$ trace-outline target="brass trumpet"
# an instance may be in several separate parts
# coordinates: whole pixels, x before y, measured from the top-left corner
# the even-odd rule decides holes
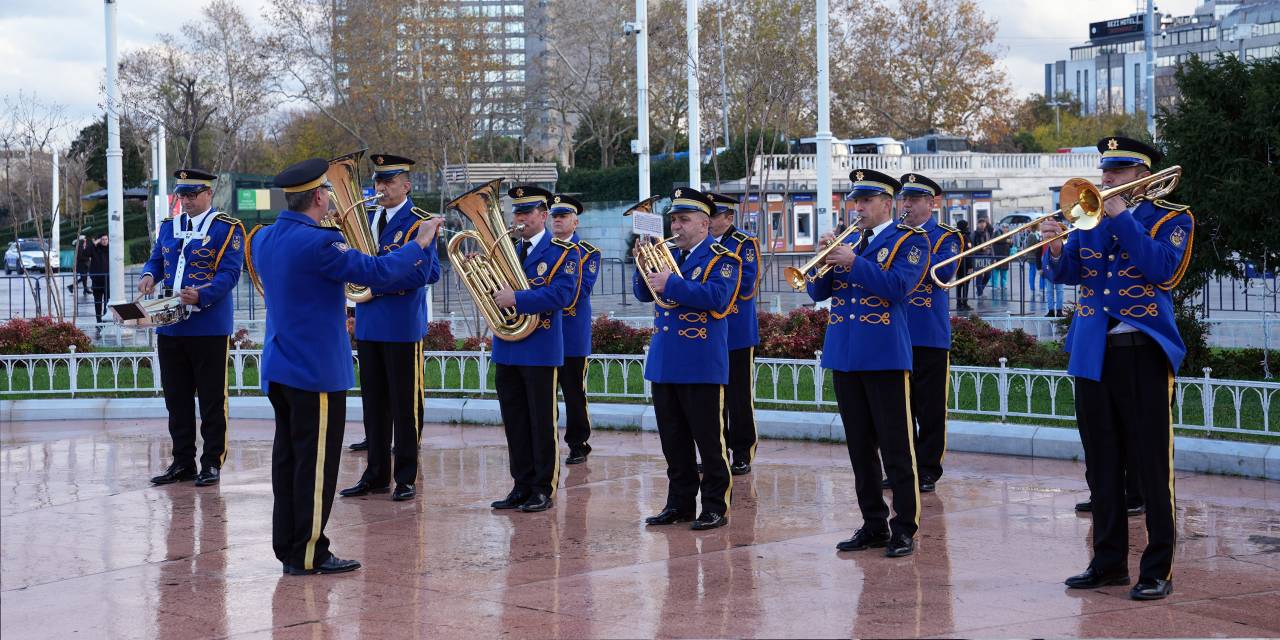
[[[657,242],[643,242],[638,240],[636,244],[636,263],[642,279],[654,299],[655,304],[664,309],[673,309],[679,304],[664,299],[650,286],[645,276],[663,271],[669,271],[681,277],[683,276],[667,244],[677,238],[679,234]],[[624,211],[623,216],[629,216],[637,212],[650,213],[662,196],[652,196],[643,200]]]
[[[784,272],[784,277],[788,284],[797,292],[804,291],[809,278],[806,274],[817,267],[813,279],[825,276],[833,266],[824,263],[826,257],[837,247],[841,244],[854,232],[858,230],[858,225],[863,217],[858,216],[847,228],[834,238],[832,242],[820,250],[808,261],[804,263],[799,267],[785,267]]]
[[[950,289],[1015,260],[1056,240],[1063,239],[1074,231],[1092,229],[1099,224],[1103,216],[1103,202],[1113,197],[1121,197],[1131,205],[1143,199],[1158,199],[1167,195],[1177,188],[1182,171],[1180,166],[1173,166],[1153,174],[1103,191],[1086,178],[1070,178],[1060,189],[1060,203],[1073,203],[1069,209],[1065,207],[1024,224],[935,264],[930,271],[930,276],[939,287]],[[1063,214],[1069,224],[1067,230],[1059,235],[1043,239],[1015,253],[996,260],[959,278],[948,281],[941,280],[937,274],[939,269],[972,255],[996,243],[1038,226],[1059,213]]]

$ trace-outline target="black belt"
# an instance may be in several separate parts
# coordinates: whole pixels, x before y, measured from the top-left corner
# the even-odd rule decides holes
[[[1108,334],[1107,339],[1107,343],[1108,347],[1135,347],[1150,344],[1154,341],[1142,331],[1133,331],[1124,333],[1112,334]]]

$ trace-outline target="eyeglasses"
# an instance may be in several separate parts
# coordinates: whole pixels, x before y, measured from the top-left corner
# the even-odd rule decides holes
[[[193,199],[209,190],[203,189],[198,191],[192,192],[185,192],[177,195],[179,199]]]

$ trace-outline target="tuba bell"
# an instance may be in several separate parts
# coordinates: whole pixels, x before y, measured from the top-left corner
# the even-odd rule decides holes
[[[335,209],[329,212],[321,221],[321,225],[338,229],[342,234],[348,246],[369,256],[376,256],[378,252],[378,241],[369,223],[365,208],[366,204],[378,198],[380,194],[376,193],[365,199],[360,186],[359,163],[367,149],[362,149],[329,160],[329,167],[324,176],[331,185]],[[356,303],[368,302],[373,296],[371,288],[347,282],[344,289],[346,298]]]
[[[680,305],[665,299],[654,291],[644,276],[666,270],[680,276],[681,272],[667,244],[679,237],[678,235],[658,241],[638,239],[636,245],[636,265],[646,286],[650,291],[656,305],[665,309],[672,309]],[[622,212],[625,217],[637,212],[650,213],[663,196],[650,196]]]
[[[446,245],[447,254],[463,283],[496,337],[505,341],[519,341],[529,336],[538,326],[539,318],[537,314],[519,314],[514,307],[499,307],[493,299],[493,294],[505,285],[515,291],[528,290],[529,286],[523,267],[509,238],[511,233],[524,225],[506,226],[500,203],[502,179],[495,179],[456,198],[447,204],[445,210],[454,210],[469,220],[475,229],[456,232]],[[481,246],[480,252],[468,255],[462,246],[469,241]]]

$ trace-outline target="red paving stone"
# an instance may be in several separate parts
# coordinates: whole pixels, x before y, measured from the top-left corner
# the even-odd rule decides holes
[[[1280,483],[1180,473],[1175,595],[1156,604],[1130,601],[1125,587],[1068,592],[1060,581],[1087,566],[1091,520],[1071,510],[1087,493],[1079,463],[952,453],[936,494],[925,494],[917,554],[891,560],[874,551],[838,555],[833,546],[859,525],[844,445],[779,441],[762,442],[753,475],[736,478],[729,527],[699,534],[682,527],[646,528],[640,522],[664,505],[665,469],[655,434],[602,432],[593,436],[595,451],[586,465],[562,466],[564,481],[553,510],[538,514],[492,512],[487,505],[510,489],[502,431],[491,427],[430,426],[424,430],[418,500],[395,504],[383,496],[337,500],[328,530],[338,555],[362,560],[364,569],[342,576],[282,577],[270,548],[269,422],[237,421],[222,485],[151,487],[146,480],[168,463],[167,433],[161,421],[65,422],[4,424],[0,454],[0,634],[7,638],[148,638],[695,637],[845,637],[1280,636]],[[357,480],[365,455],[343,452],[339,487]],[[350,424],[347,441],[361,438],[361,427]],[[1130,538],[1145,539],[1135,519]]]

